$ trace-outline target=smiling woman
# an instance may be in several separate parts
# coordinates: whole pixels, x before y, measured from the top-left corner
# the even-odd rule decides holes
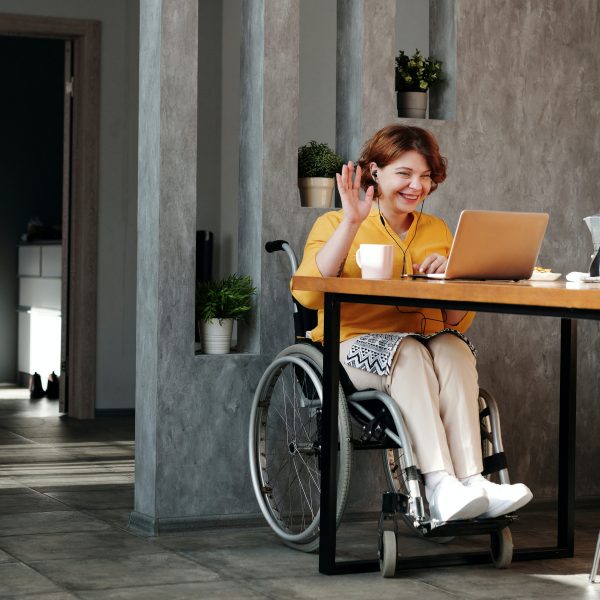
[[[441,521],[505,515],[526,504],[533,496],[525,485],[493,484],[484,478],[479,432],[478,383],[474,348],[464,335],[475,315],[463,311],[352,304],[342,307],[340,322],[340,358],[351,381],[358,390],[375,389],[388,393],[398,405],[414,442],[419,465],[424,477],[431,516]],[[325,214],[317,220],[309,236],[297,275],[336,277],[362,277],[355,255],[361,244],[389,244],[391,239],[397,251],[393,263],[393,279],[412,272],[441,273],[445,271],[452,238],[447,225],[440,218],[423,213],[423,201],[446,179],[446,160],[440,153],[437,141],[431,133],[419,127],[392,125],[380,130],[365,143],[356,168],[350,161],[336,177],[343,210]],[[302,305],[318,310],[318,323],[311,336],[314,342],[323,342],[323,294],[297,291],[293,294]]]

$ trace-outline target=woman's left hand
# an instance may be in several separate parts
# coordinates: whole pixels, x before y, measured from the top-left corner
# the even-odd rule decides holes
[[[447,258],[440,254],[435,253],[426,257],[420,264],[416,263],[413,264],[413,272],[418,273],[425,273],[429,274],[438,273],[445,273],[447,262]]]

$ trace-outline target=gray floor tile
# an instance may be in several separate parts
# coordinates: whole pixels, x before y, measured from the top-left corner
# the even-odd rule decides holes
[[[127,508],[108,509],[98,510],[90,510],[86,512],[100,520],[101,520],[114,527],[125,530],[128,529],[130,515],[133,507]]]
[[[89,558],[78,560],[49,560],[41,562],[34,561],[30,563],[33,568],[56,583],[72,591],[117,588],[166,584],[198,582],[214,580],[219,578],[215,572],[181,556],[170,553],[147,555],[119,556],[104,558]]]
[[[39,593],[23,595],[19,594],[15,595],[1,596],[2,600],[79,600],[79,597],[72,594],[64,590],[59,592]]]
[[[246,548],[226,548],[220,549],[185,551],[184,555],[189,557],[203,566],[216,571],[224,578],[235,572],[235,577],[250,580],[264,578],[270,578],[277,574],[285,574],[291,577],[301,577],[307,574],[318,574],[318,556],[297,551],[278,544],[254,547],[250,553]]]
[[[21,446],[28,445],[32,445],[36,443],[31,440],[18,434],[11,431],[0,428],[0,445],[3,446],[3,452],[7,446],[9,447],[15,445]]]
[[[59,501],[40,494],[32,495],[24,493],[15,493],[0,498],[0,514],[6,515],[10,514],[57,511],[64,511],[69,509],[65,505]]]
[[[0,549],[0,564],[5,563],[11,562],[15,562],[16,558],[10,553],[5,552],[4,550]]]
[[[383,600],[387,599],[418,600],[460,600],[456,595],[414,579],[407,578],[391,579],[383,579],[378,573],[340,576],[333,577],[321,576],[311,574],[303,577],[290,577],[284,572],[270,579],[248,581],[248,585],[253,589],[266,594],[273,599],[300,600],[314,600],[318,598],[326,598],[330,600]]]
[[[90,531],[70,533],[53,533],[6,536],[0,538],[0,563],[4,551],[14,558],[27,563],[33,561],[56,560],[71,558],[79,559],[97,557],[145,554],[157,554],[165,552],[164,548],[154,543],[149,539],[136,536],[123,531],[113,529],[102,531]]]
[[[14,495],[14,494],[21,495],[25,495],[35,497],[39,495],[36,491],[28,487],[7,487],[3,488],[1,483],[9,481],[8,479],[4,480],[0,478],[0,515],[2,511],[1,508],[3,499],[7,496]]]
[[[71,507],[81,509],[116,509],[121,508],[133,510],[133,486],[129,485],[125,485],[121,488],[106,489],[97,489],[85,491],[70,491],[48,492],[47,495]]]
[[[146,586],[97,591],[79,591],[78,596],[83,600],[197,600],[201,599],[212,600],[272,600],[272,596],[267,596],[258,591],[250,590],[246,584],[231,581],[214,581],[216,582],[164,585]]]
[[[274,533],[269,528],[262,527],[258,528],[232,528],[210,529],[183,535],[165,535],[152,539],[155,544],[178,551],[188,551],[220,549],[232,547],[237,548],[250,548],[258,546],[273,545],[281,546]]]
[[[565,561],[560,567],[563,573],[559,575],[548,572],[547,562],[559,562],[557,561],[543,561],[530,566],[518,562],[505,570],[499,570],[487,565],[467,568],[443,568],[415,574],[420,580],[434,587],[468,600],[474,600],[490,597],[489,591],[493,590],[493,600],[522,600],[536,598],[546,598],[570,600],[600,598],[600,586],[596,588],[587,583],[587,573],[565,573]]]
[[[59,592],[62,588],[58,586],[46,577],[30,567],[21,563],[16,562],[0,564],[0,597],[10,596],[11,595],[36,594],[46,592]]]
[[[4,536],[23,535],[41,533],[49,533],[83,531],[96,531],[109,529],[109,524],[76,511],[54,511],[50,512],[27,513],[8,515],[0,515],[0,537]]]

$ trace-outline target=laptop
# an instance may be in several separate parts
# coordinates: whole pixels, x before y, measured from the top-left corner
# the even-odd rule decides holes
[[[408,276],[438,279],[464,279],[519,280],[531,277],[541,246],[549,218],[547,213],[471,210],[465,210],[461,213],[451,248],[445,273],[431,274],[416,274]]]

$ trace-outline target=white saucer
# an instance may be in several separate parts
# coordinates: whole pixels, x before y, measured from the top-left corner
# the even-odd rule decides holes
[[[545,272],[540,272],[534,271],[530,279],[536,281],[555,281],[561,277],[561,273]]]

